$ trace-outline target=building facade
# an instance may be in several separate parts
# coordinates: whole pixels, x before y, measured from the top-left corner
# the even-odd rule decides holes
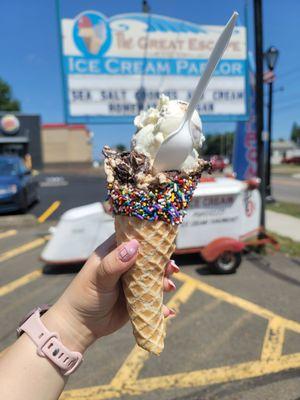
[[[42,150],[44,162],[46,164],[80,163],[92,163],[92,141],[91,132],[87,129],[85,125],[48,124],[42,125],[41,134]]]
[[[17,155],[25,159],[30,156],[32,167],[36,169],[41,169],[43,166],[43,161],[41,145],[40,130],[40,116],[36,115],[27,115],[19,113],[4,112],[0,112],[0,154],[7,155]]]
[[[295,150],[298,148],[296,144],[292,141],[288,140],[283,140],[279,141],[273,141],[272,144],[272,148],[271,163],[275,165],[281,163],[286,156],[288,152]]]
[[[85,125],[68,125],[59,123],[55,124],[45,124],[41,126],[40,116],[36,115],[29,115],[18,113],[14,113],[0,112],[0,155],[17,155],[24,159],[31,161],[27,163],[35,169],[42,169],[45,164],[92,164],[92,135]]]

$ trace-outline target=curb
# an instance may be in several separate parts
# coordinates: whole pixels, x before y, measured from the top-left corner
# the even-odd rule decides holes
[[[267,229],[280,235],[291,239],[296,242],[300,242],[300,232],[299,234],[300,219],[286,214],[275,212],[267,209],[266,214],[266,225]]]

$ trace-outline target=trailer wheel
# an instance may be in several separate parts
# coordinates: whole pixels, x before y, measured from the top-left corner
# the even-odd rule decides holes
[[[235,273],[237,269],[240,265],[242,260],[242,256],[240,252],[237,252],[227,251],[223,253],[216,259],[216,260],[208,264],[212,272],[220,274],[230,274]]]

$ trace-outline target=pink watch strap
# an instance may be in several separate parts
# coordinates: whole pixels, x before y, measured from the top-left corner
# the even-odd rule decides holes
[[[78,352],[71,351],[62,344],[58,333],[47,330],[40,318],[40,310],[38,309],[17,329],[18,333],[24,331],[37,346],[37,353],[39,356],[46,357],[62,370],[64,376],[69,375],[76,370],[82,361],[82,355]]]

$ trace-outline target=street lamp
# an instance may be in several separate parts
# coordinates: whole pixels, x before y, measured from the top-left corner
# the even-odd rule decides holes
[[[271,164],[272,142],[272,114],[273,92],[273,86],[274,76],[272,73],[271,76],[267,81],[269,86],[268,101],[268,140],[267,155],[266,178],[266,201],[270,203],[275,201],[272,196],[271,183]],[[279,56],[279,51],[276,47],[272,46],[264,53],[265,60],[270,72],[274,70],[276,64]]]
[[[271,71],[274,70],[276,64],[278,59],[279,54],[279,50],[276,47],[272,46],[267,50],[266,54],[265,52],[265,57],[267,64],[268,67]]]

